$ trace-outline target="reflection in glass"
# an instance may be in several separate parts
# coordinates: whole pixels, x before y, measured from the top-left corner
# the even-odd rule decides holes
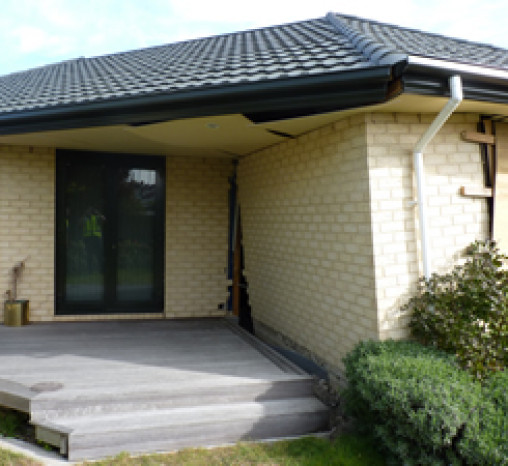
[[[120,171],[118,182],[118,227],[116,296],[119,301],[144,301],[152,299],[154,295],[154,244],[156,197],[156,171],[144,169],[125,169]]]
[[[104,259],[103,226],[105,219],[103,194],[94,181],[102,175],[100,167],[74,166],[68,167],[65,190],[66,194],[66,202],[65,221],[67,250],[66,255],[66,269],[67,273],[65,293],[68,301],[80,301],[93,302],[102,301],[104,297]]]

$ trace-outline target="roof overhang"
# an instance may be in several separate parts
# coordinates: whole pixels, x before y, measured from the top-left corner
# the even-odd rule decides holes
[[[462,75],[465,99],[456,111],[508,117],[508,73],[473,66],[414,57],[389,65],[360,70],[246,84],[196,90],[173,94],[163,94],[33,110],[0,116],[0,144],[31,145],[69,149],[170,155],[237,158],[312,130],[352,114],[368,112],[390,112],[435,113],[440,111],[449,96],[448,79],[453,73]]]
[[[183,156],[238,158],[334,122],[349,116],[361,113],[427,113],[431,114],[439,112],[448,99],[442,96],[426,96],[404,93],[384,103],[309,116],[265,122],[256,124],[241,114],[219,115],[175,120],[135,126],[125,124],[33,132],[29,133],[0,136],[0,144],[38,146],[77,150],[102,151],[117,153],[159,154]],[[475,113],[508,117],[508,104],[493,103],[482,101],[464,100],[456,111],[460,113]]]

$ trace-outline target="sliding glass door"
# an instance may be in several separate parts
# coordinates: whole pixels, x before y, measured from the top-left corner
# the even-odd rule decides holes
[[[57,153],[57,239],[56,314],[88,314],[138,312],[163,312],[164,226],[164,159],[158,157],[134,156],[69,151]]]

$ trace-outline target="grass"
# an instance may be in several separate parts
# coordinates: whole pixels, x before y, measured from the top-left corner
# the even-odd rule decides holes
[[[309,437],[291,441],[258,444],[248,443],[240,443],[235,446],[210,449],[187,449],[171,454],[146,455],[141,457],[132,457],[126,453],[94,463],[84,463],[91,466],[162,466],[181,465],[200,466],[223,465],[267,465],[294,466],[298,465],[313,466],[329,465],[340,466],[385,466],[384,458],[375,449],[373,443],[367,439],[353,434],[348,434],[331,441],[325,439]]]
[[[21,439],[27,441],[29,440],[31,436],[29,427],[28,426],[28,415],[4,408],[0,408],[0,437],[13,438]],[[42,463],[36,461],[19,454],[4,449],[0,449],[0,465],[5,466],[42,466]]]
[[[96,462],[86,462],[82,465],[97,466],[173,466],[187,465],[192,466],[235,465],[295,466],[299,465],[312,466],[328,465],[333,466],[384,466],[385,462],[380,453],[376,451],[373,442],[363,437],[349,433],[331,441],[325,439],[308,437],[297,440],[258,444],[254,443],[240,443],[231,447],[222,447],[210,449],[186,449],[175,453],[146,455],[138,457],[132,457],[126,453]],[[4,449],[0,449],[0,466],[41,466],[39,462]]]
[[[0,465],[5,466],[43,466],[41,463],[30,458],[24,456],[4,449],[0,449]]]

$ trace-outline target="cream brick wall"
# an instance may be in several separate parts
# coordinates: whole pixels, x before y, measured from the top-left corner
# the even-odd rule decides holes
[[[411,149],[432,120],[433,115],[401,114],[373,114],[351,117],[242,159],[238,169],[246,258],[246,271],[254,317],[265,325],[282,333],[323,360],[331,367],[340,367],[340,359],[361,338],[404,337],[406,321],[398,310],[415,286],[420,270],[416,233],[417,209],[409,203],[414,197]],[[233,171],[230,160],[169,157],[167,161],[166,250],[166,295],[165,316],[170,317],[214,316],[225,313],[217,307],[227,299],[228,178]],[[32,320],[85,320],[89,317],[54,317],[54,231],[55,155],[52,149],[0,146],[0,293],[9,288],[9,270],[17,262],[30,255],[19,289],[19,298],[30,298]],[[481,186],[483,182],[478,146],[460,141],[460,131],[476,129],[477,115],[453,115],[425,151],[431,245],[435,267],[448,267],[463,247],[473,240],[488,235],[486,200],[466,198],[459,195],[461,185]],[[157,315],[95,316],[91,319],[152,318]]]
[[[54,200],[55,185],[54,172],[55,155],[52,149],[0,146],[0,293],[4,296],[5,291],[12,288],[11,270],[14,265],[28,256],[29,258],[18,286],[18,299],[30,299],[30,312],[32,320],[48,320],[52,318],[54,303]],[[3,321],[3,306],[0,306],[0,322]]]
[[[231,174],[233,166],[230,160],[193,159],[172,157],[167,159],[166,260],[165,286],[166,290],[166,305],[165,316],[170,317],[187,317],[223,315],[225,310],[218,310],[218,304],[226,302],[228,281],[226,276],[228,243],[228,178]],[[54,316],[55,151],[51,149],[5,146],[0,146],[0,290],[2,294],[10,287],[10,270],[14,264],[29,256],[24,273],[19,285],[18,298],[30,300],[32,321],[52,321],[160,318],[160,314],[142,314],[78,316]],[[3,306],[0,306],[0,322],[3,322]]]
[[[366,116],[374,251],[375,255],[376,289],[380,338],[399,338],[407,335],[407,318],[398,311],[407,300],[410,292],[414,291],[418,276],[422,275],[417,228],[418,222],[418,208],[410,202],[416,198],[413,173],[412,150],[435,116],[412,114],[374,114]],[[464,247],[476,239],[485,239],[488,234],[488,217],[487,204],[484,199],[465,198],[459,194],[461,185],[483,187],[483,174],[479,146],[461,141],[460,132],[466,130],[475,131],[479,116],[455,114],[445,125],[427,147],[424,154],[425,179],[427,188],[428,221],[433,270],[442,271],[450,267]]]
[[[415,192],[412,159],[412,149],[435,115],[399,114],[366,114],[343,120],[293,140],[242,159],[239,166],[239,191],[242,214],[249,295],[254,317],[261,327],[275,330],[329,366],[340,368],[340,359],[360,338],[401,338],[407,336],[407,316],[401,316],[400,309],[414,290],[421,272],[417,231],[418,209],[413,203]],[[488,214],[486,200],[462,197],[459,192],[461,186],[483,186],[483,176],[479,146],[461,141],[460,131],[477,129],[478,115],[457,114],[445,125],[425,151],[425,166],[433,266],[441,271],[451,266],[465,246],[476,239],[486,238],[488,233]]]
[[[166,316],[171,317],[223,316],[226,311],[218,309],[218,305],[227,301],[228,229],[228,177],[232,175],[233,169],[232,161],[223,159],[202,159],[171,157],[167,159],[166,250]]]
[[[369,202],[369,184],[366,145],[366,128],[363,115],[346,119],[247,157],[240,160],[238,172],[239,198],[241,208],[247,279],[249,284],[249,296],[254,318],[265,325],[282,333],[332,367],[339,367],[341,358],[362,338],[377,338],[377,325]]]

